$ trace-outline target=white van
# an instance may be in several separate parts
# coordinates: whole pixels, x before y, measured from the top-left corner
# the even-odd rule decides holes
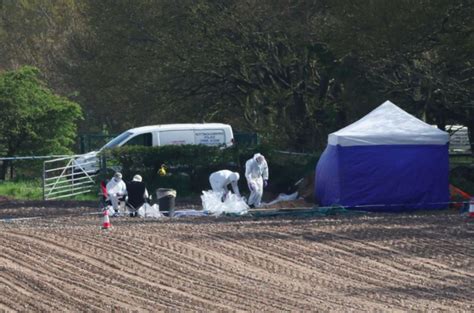
[[[468,127],[461,125],[445,125],[445,130],[450,133],[449,150],[451,154],[466,154],[470,153],[471,146],[470,144],[468,132]]]
[[[234,143],[234,138],[231,126],[227,124],[217,123],[202,123],[200,124],[169,124],[146,126],[130,129],[122,133],[108,142],[98,151],[93,151],[83,155],[75,159],[75,171],[95,172],[99,169],[97,155],[101,150],[124,146],[145,146],[182,145],[187,144],[212,146],[231,147]]]

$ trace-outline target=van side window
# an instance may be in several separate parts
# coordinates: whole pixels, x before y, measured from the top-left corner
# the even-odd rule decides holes
[[[150,133],[143,133],[145,134],[141,134],[134,137],[124,144],[124,146],[136,145],[143,146],[152,146],[152,134]]]

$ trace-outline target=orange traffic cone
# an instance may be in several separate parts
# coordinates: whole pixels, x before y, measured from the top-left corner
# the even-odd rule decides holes
[[[470,200],[469,207],[468,218],[470,219],[474,219],[474,198],[473,196]]]
[[[112,226],[111,225],[109,217],[109,212],[107,208],[104,212],[103,220],[103,224],[102,229],[108,229]]]

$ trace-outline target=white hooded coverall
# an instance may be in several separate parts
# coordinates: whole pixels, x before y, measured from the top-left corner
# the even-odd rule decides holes
[[[108,198],[109,198],[116,213],[117,211],[118,213],[118,199],[122,196],[127,194],[126,184],[123,180],[116,177],[114,177],[108,182],[106,186]]]
[[[264,157],[260,153],[256,153],[253,157],[246,162],[246,167],[245,176],[247,180],[248,186],[251,192],[248,200],[248,204],[256,207],[260,206],[263,193],[263,181],[269,179],[269,174],[268,165]],[[261,163],[257,162],[257,158],[261,159]]]
[[[232,187],[233,191],[236,195],[240,197],[240,194],[238,186],[238,181],[240,177],[237,172],[233,172],[229,170],[221,170],[211,174],[209,177],[209,181],[212,189],[214,192],[218,192],[225,196],[229,190],[228,187],[229,183]]]

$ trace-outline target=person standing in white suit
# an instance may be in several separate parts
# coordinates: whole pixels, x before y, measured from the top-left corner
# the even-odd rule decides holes
[[[209,180],[211,187],[214,192],[222,193],[222,200],[225,200],[226,196],[229,191],[228,187],[229,183],[232,187],[233,191],[236,195],[240,197],[240,194],[238,186],[238,181],[240,178],[239,172],[233,172],[229,170],[221,170],[213,173],[209,176]]]
[[[253,157],[246,162],[246,167],[245,176],[247,181],[248,187],[251,193],[248,200],[248,204],[251,208],[260,206],[263,193],[263,188],[267,186],[268,182],[269,174],[268,165],[263,155],[256,153]]]

